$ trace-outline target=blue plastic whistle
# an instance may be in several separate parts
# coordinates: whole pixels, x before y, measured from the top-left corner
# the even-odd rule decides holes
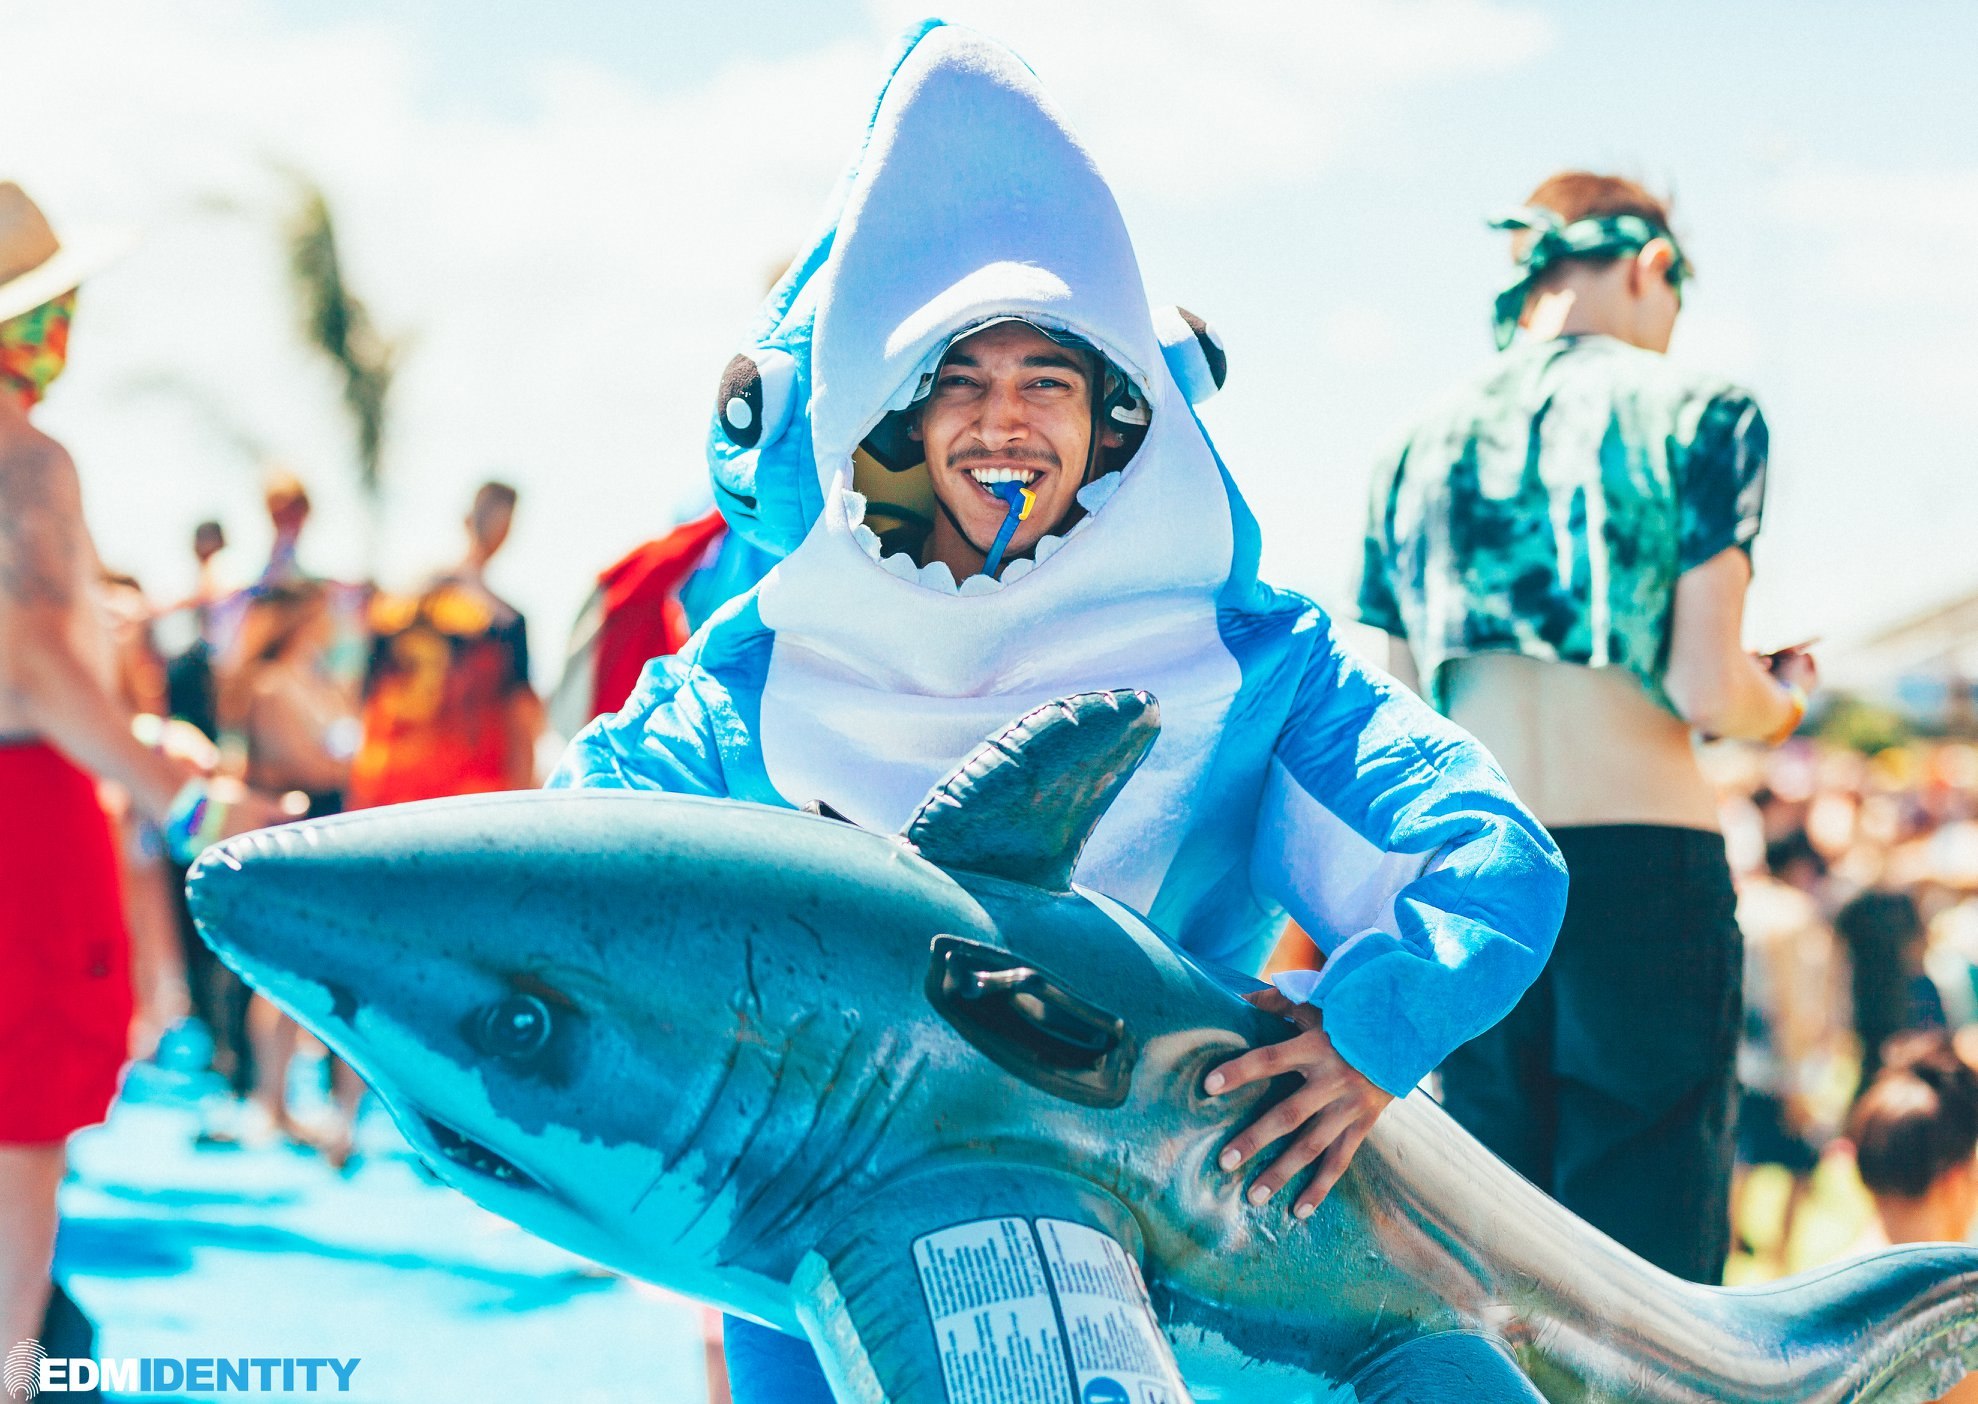
[[[1028,518],[1035,502],[1035,492],[1016,482],[1012,481],[991,485],[989,490],[1008,504],[1008,511],[987,555],[983,572],[994,579],[998,574],[1006,551],[1020,521]]]

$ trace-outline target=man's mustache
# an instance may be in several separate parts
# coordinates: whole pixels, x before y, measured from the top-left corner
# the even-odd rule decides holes
[[[984,446],[963,449],[951,454],[948,459],[950,466],[960,467],[974,460],[991,459],[1012,462],[1031,462],[1054,468],[1061,466],[1062,460],[1055,451],[1047,447],[1016,447],[1000,450],[990,450]]]

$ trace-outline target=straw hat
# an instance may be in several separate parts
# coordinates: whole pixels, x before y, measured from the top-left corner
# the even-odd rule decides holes
[[[19,316],[79,286],[82,280],[124,253],[128,240],[104,235],[64,243],[57,239],[42,212],[16,183],[0,181],[0,322]]]

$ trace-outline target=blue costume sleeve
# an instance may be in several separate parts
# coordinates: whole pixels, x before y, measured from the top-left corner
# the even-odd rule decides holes
[[[768,781],[755,735],[771,636],[761,625],[750,594],[726,604],[678,655],[651,660],[621,711],[595,719],[575,737],[547,783],[548,788],[642,789],[788,805]]]
[[[648,662],[635,689],[620,712],[596,718],[575,737],[545,786],[551,788],[641,789],[720,797],[728,794],[709,710],[694,676],[699,670],[675,657],[661,657]]]
[[[1298,628],[1319,630],[1278,742],[1265,789],[1251,869],[1256,888],[1287,908],[1327,954],[1322,970],[1278,977],[1285,994],[1324,1010],[1324,1027],[1343,1058],[1387,1091],[1403,1095],[1455,1048],[1501,1019],[1536,976],[1550,951],[1565,909],[1566,872],[1558,850],[1481,745],[1401,687],[1341,651],[1323,614],[1313,610]]]

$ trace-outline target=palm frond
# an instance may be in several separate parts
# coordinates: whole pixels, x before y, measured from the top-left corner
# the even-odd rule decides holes
[[[340,374],[342,398],[351,419],[356,446],[360,488],[375,507],[382,491],[388,410],[400,345],[380,334],[363,301],[353,293],[343,273],[332,212],[320,187],[297,175],[298,198],[286,228],[291,286],[296,294],[304,337],[330,360]]]

